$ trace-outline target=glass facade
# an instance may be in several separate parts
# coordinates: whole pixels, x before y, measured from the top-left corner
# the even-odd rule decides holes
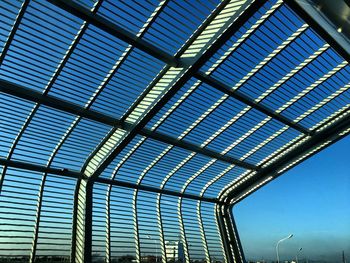
[[[179,1],[175,0],[153,1],[115,1],[107,0],[85,1],[52,0],[46,1],[4,1],[0,2],[0,64],[0,262],[157,262],[244,262],[244,257],[231,211],[232,205],[304,159],[349,133],[348,115],[350,103],[350,69],[347,60],[286,3],[280,0],[262,1],[239,0],[227,1]]]

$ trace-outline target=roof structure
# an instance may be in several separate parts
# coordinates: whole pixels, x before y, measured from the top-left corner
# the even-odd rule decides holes
[[[38,262],[46,256],[74,262],[110,262],[128,256],[138,262],[148,262],[151,254],[164,262],[174,259],[165,245],[175,241],[182,245],[183,254],[177,258],[185,262],[244,262],[244,256],[230,209],[234,204],[305,159],[347,135],[350,130],[350,77],[349,56],[345,47],[295,0],[251,1],[210,0],[206,1],[167,0],[121,1],[104,0],[94,1],[75,1],[63,0],[25,1],[1,1],[0,54],[0,175],[0,258],[21,258],[25,261]]]

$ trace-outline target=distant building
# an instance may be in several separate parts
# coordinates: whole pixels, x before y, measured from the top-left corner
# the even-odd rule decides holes
[[[167,261],[178,262],[184,262],[184,252],[183,245],[181,241],[167,241],[165,242],[165,246]]]

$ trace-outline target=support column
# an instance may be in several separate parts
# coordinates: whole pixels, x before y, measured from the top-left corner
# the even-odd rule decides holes
[[[93,184],[92,180],[86,179],[80,179],[77,183],[75,195],[73,217],[72,249],[71,262],[88,263],[92,261],[91,255],[92,241],[92,206]]]
[[[232,205],[224,205],[222,211],[226,229],[227,230],[234,258],[235,263],[242,263],[246,262],[245,259],[239,236],[232,212]]]
[[[216,215],[220,233],[221,238],[225,253],[226,261],[228,263],[233,263],[235,262],[234,259],[230,244],[230,239],[229,241],[228,233],[225,226],[223,214],[222,213],[223,205],[219,204],[217,204],[216,207]]]

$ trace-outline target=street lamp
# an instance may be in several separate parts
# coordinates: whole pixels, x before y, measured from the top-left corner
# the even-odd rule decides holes
[[[296,263],[298,263],[298,255],[302,250],[302,248],[299,248],[298,252],[297,250],[296,259]]]
[[[293,237],[293,234],[290,234],[290,235],[278,241],[276,247],[277,261],[278,263],[280,262],[279,257],[279,244],[284,241]]]

